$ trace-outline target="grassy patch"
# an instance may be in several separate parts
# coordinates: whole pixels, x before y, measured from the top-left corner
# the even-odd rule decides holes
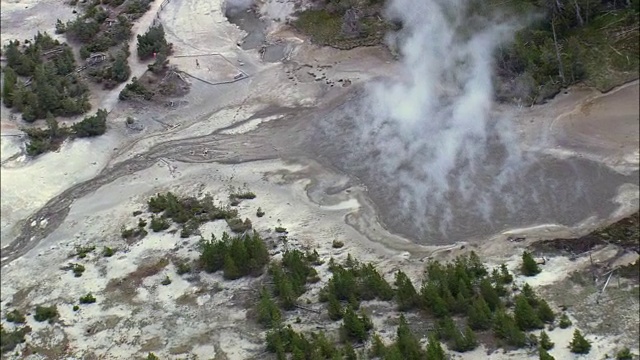
[[[47,321],[52,322],[58,317],[58,314],[57,307],[54,305],[50,306],[37,306],[35,310],[34,319],[39,322]]]
[[[15,309],[6,314],[6,318],[7,322],[15,323],[18,324],[22,324],[26,322],[26,319],[24,315],[20,313],[17,309]]]
[[[90,293],[89,293],[84,296],[80,297],[79,300],[80,304],[91,304],[96,302],[96,298]]]
[[[298,31],[310,37],[313,42],[320,45],[330,46],[341,49],[349,49],[361,46],[372,46],[381,44],[385,33],[390,28],[389,24],[377,16],[370,16],[365,18],[360,21],[361,30],[359,35],[355,37],[348,37],[344,36],[342,31],[343,15],[341,12],[331,12],[325,9],[318,9],[316,10],[307,10],[299,14],[298,19],[294,21],[293,25]]]
[[[21,328],[17,328],[12,331],[7,331],[0,324],[0,352],[4,354],[9,352],[15,349],[17,345],[25,342],[25,335],[31,332],[31,328],[27,326]]]

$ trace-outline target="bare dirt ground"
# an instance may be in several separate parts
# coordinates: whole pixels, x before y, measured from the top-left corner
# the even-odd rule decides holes
[[[53,325],[27,320],[34,332],[7,359],[47,359],[80,358],[128,359],[146,356],[150,350],[162,358],[237,359],[264,358],[263,331],[247,318],[246,304],[254,301],[257,279],[226,281],[218,274],[177,275],[175,264],[162,258],[196,259],[197,236],[181,240],[176,233],[151,233],[142,241],[129,245],[120,236],[121,227],[136,224],[131,212],[144,209],[147,196],[167,190],[186,195],[209,193],[224,202],[231,186],[250,188],[258,197],[240,204],[240,216],[250,218],[254,227],[275,244],[274,256],[286,246],[317,249],[322,259],[345,259],[348,253],[363,261],[374,262],[389,281],[399,267],[418,282],[426,258],[434,257],[445,260],[473,248],[492,265],[504,262],[516,272],[522,249],[536,239],[581,234],[606,221],[638,210],[638,188],[632,184],[616,192],[618,207],[605,218],[587,219],[575,228],[546,224],[526,229],[502,230],[488,239],[471,239],[441,246],[415,243],[385,229],[365,186],[349,175],[307,155],[304,133],[315,112],[342,102],[352,88],[376,77],[393,74],[394,64],[385,49],[365,48],[343,51],[308,45],[287,30],[273,27],[267,37],[278,36],[295,45],[286,63],[262,63],[258,51],[238,48],[244,33],[225,19],[221,1],[172,0],[160,16],[178,55],[220,53],[249,74],[248,79],[215,87],[193,79],[191,91],[173,108],[154,103],[134,107],[116,102],[119,89],[102,96],[98,103],[111,111],[108,134],[96,140],[67,143],[59,151],[30,161],[21,155],[23,143],[17,137],[2,136],[2,272],[0,301],[4,312],[15,307],[27,314],[37,305],[57,304],[61,320]],[[545,105],[514,111],[523,145],[559,157],[588,157],[619,173],[638,171],[638,81],[603,95],[578,87]],[[517,278],[548,294],[555,309],[567,304],[575,326],[584,330],[595,346],[588,358],[601,358],[626,345],[638,352],[637,334],[629,326],[638,323],[637,285],[615,278],[603,295],[597,294],[605,279],[581,281],[592,262],[632,261],[638,257],[604,246],[576,258],[557,256],[548,258],[541,274],[531,279]],[[43,2],[24,9],[16,5],[6,10],[2,1],[2,28],[5,41],[5,18],[35,18],[38,24],[51,9],[72,11],[60,4],[46,8]],[[286,321],[299,330],[329,329],[326,317],[299,310],[287,314]],[[573,359],[566,348],[575,327],[548,332],[557,347],[550,352],[558,359]],[[521,359],[538,357],[525,351],[504,354],[480,348],[463,358]],[[392,337],[394,311],[385,308],[372,316],[386,339]],[[318,268],[322,281],[301,297],[317,309],[318,290],[328,278],[327,264]],[[76,246],[95,245],[97,250],[81,261],[68,257]],[[263,13],[285,18],[291,9],[271,1]],[[60,268],[71,262],[83,262],[87,271],[79,278]],[[17,121],[9,119],[3,107],[2,135],[16,134]],[[29,38],[35,28],[17,24],[8,37]],[[271,231],[277,225],[289,230],[289,244],[278,243]],[[88,291],[99,300],[74,312],[72,307]],[[203,234],[228,232],[225,222],[203,225]],[[155,15],[154,8],[134,27],[134,33],[144,32]],[[124,117],[131,115],[144,127],[141,132],[125,128]],[[103,245],[118,250],[111,259],[99,255]],[[196,71],[195,60],[179,65],[182,71]],[[147,64],[132,64],[133,75],[142,74]],[[600,309],[610,306],[620,310],[600,318]],[[520,243],[505,240],[517,234],[528,239]],[[346,247],[333,249],[332,241],[343,241]],[[258,206],[267,213],[263,218],[255,217]],[[226,67],[211,79],[228,76]],[[172,281],[168,286],[159,284],[168,275]],[[53,33],[53,19],[43,29]],[[300,325],[293,320],[298,316],[306,320]],[[158,263],[154,271],[141,270]]]

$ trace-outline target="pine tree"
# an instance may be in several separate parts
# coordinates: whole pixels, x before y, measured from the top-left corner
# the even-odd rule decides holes
[[[390,347],[388,351],[385,353],[384,360],[407,360],[399,350],[397,345],[395,345]]]
[[[412,332],[409,327],[403,315],[401,315],[400,319],[400,323],[397,330],[397,334],[396,345],[398,349],[403,356],[407,360],[419,360],[423,358],[423,352],[421,348],[418,340]]]
[[[426,360],[446,360],[447,358],[445,353],[439,341],[432,335],[430,335],[426,351]]]
[[[561,329],[565,329],[571,326],[572,324],[571,320],[569,318],[566,313],[563,313],[560,318],[559,322],[559,326]]]
[[[538,316],[543,322],[548,323],[552,323],[555,319],[555,315],[554,313],[548,304],[544,299],[539,299],[538,302],[537,312]]]
[[[478,345],[478,343],[476,335],[474,331],[468,326],[466,326],[463,335],[465,339],[465,344],[468,351],[475,349]]]
[[[491,310],[482,296],[476,298],[469,309],[468,314],[468,323],[471,328],[475,330],[485,330],[491,328]]]
[[[292,353],[292,360],[306,360],[306,358],[305,354],[303,350],[297,347],[294,347]]]
[[[543,330],[540,335],[539,343],[541,348],[545,350],[551,350],[554,346],[554,344],[550,339],[547,333]]]
[[[522,256],[522,265],[521,270],[523,275],[528,276],[534,276],[541,272],[541,270],[530,252],[525,251]]]
[[[538,317],[536,313],[527,300],[524,296],[520,295],[516,297],[516,300],[514,314],[515,319],[517,324],[521,330],[529,330],[538,329],[543,327],[543,323]]]
[[[235,263],[235,262],[230,254],[226,254],[224,261],[223,275],[225,279],[233,280],[241,277],[240,271],[239,270]]]
[[[540,348],[539,351],[539,360],[555,360],[555,358],[547,352],[548,351],[543,348]]]
[[[569,345],[570,351],[577,354],[587,354],[590,352],[591,346],[590,342],[584,338],[580,331],[576,329],[573,334],[573,338]]]
[[[416,307],[418,298],[417,293],[411,281],[405,273],[399,270],[396,274],[395,285],[397,287],[396,296],[399,311],[408,311]]]
[[[13,105],[13,96],[17,81],[17,75],[14,70],[10,67],[4,67],[4,76],[2,94],[4,103],[7,108],[11,108]]]
[[[524,332],[519,329],[514,319],[509,315],[502,310],[498,310],[495,315],[494,320],[494,334],[499,338],[505,340],[507,344],[512,346],[519,347],[523,347],[526,343],[526,336]]]
[[[373,337],[372,342],[372,346],[370,352],[371,357],[382,357],[384,356],[386,352],[386,348],[380,336],[376,333]]]
[[[351,340],[359,342],[365,341],[367,337],[367,330],[366,325],[364,319],[358,317],[351,307],[347,307],[344,313],[343,322],[341,329],[342,335],[345,340]]]
[[[528,283],[525,283],[522,288],[521,293],[522,296],[524,296],[532,307],[536,307],[538,304],[539,299],[538,298],[533,289]]]
[[[467,326],[464,332],[460,332],[457,328],[453,334],[453,342],[451,348],[455,351],[459,352],[463,352],[470,351],[477,347],[477,340],[475,334],[472,329]]]
[[[633,355],[628,347],[625,347],[616,354],[616,360],[632,360],[634,356]]]
[[[268,328],[271,328],[276,326],[280,323],[281,319],[281,313],[277,306],[268,293],[266,289],[263,288],[260,295],[260,300],[258,306],[258,322]]]
[[[327,304],[328,315],[331,320],[336,321],[342,319],[343,315],[343,311],[339,301],[336,298],[333,294],[329,294],[328,297],[328,306]]]
[[[492,312],[494,312],[503,305],[499,296],[491,283],[487,278],[483,278],[480,282],[480,291],[481,295],[484,299]]]
[[[348,341],[343,347],[343,351],[344,359],[347,360],[357,360],[357,356],[352,344]]]
[[[450,316],[448,316],[438,321],[437,328],[437,332],[438,336],[441,340],[448,341],[454,339],[456,335],[459,331],[456,326],[453,320]]]
[[[286,310],[290,310],[294,308],[297,296],[296,296],[291,283],[288,277],[284,277],[280,283],[278,290],[280,302],[282,307]]]
[[[501,264],[500,268],[501,278],[502,283],[507,284],[509,284],[513,282],[513,277],[509,272],[506,265],[505,264]]]
[[[449,313],[447,305],[441,297],[438,292],[436,286],[432,283],[426,283],[422,285],[421,294],[421,298],[423,307],[433,313],[436,317],[441,318],[447,316]]]

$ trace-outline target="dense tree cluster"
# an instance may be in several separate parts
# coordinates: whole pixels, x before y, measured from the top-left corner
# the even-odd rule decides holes
[[[540,268],[530,252],[525,251],[522,256],[522,263],[521,270],[523,275],[528,276],[535,276],[541,272]]]
[[[76,65],[73,53],[70,47],[53,39],[46,33],[38,33],[33,40],[23,46],[17,41],[11,41],[4,49],[4,55],[8,61],[4,70],[3,93],[3,101],[6,106],[22,113],[22,118],[28,122],[46,118],[49,113],[55,116],[73,116],[87,112],[90,108],[88,97],[88,89],[77,77],[74,72]]]
[[[11,331],[7,331],[1,324],[0,326],[0,353],[4,354],[14,350],[16,346],[26,341],[25,336],[32,331],[29,326],[25,326],[20,328],[16,328]]]
[[[166,41],[164,29],[161,25],[158,25],[150,28],[145,34],[137,36],[137,51],[138,57],[142,60],[150,59],[155,53],[157,61],[160,54],[165,58],[172,53],[172,45]]]
[[[336,346],[335,342],[328,338],[322,333],[312,333],[307,335],[294,331],[290,325],[285,327],[279,327],[267,333],[266,342],[268,351],[276,354],[278,359],[287,359],[287,354],[292,354],[291,359],[301,360],[312,359],[344,359],[349,351],[347,347],[341,349]]]
[[[608,89],[616,82],[627,80],[623,75],[637,77],[638,69],[638,22],[640,11],[640,6],[637,0],[629,1],[606,0],[602,1],[578,0],[569,1],[563,0],[555,1],[519,0],[506,3],[519,13],[528,15],[536,13],[542,16],[517,33],[513,44],[498,51],[498,65],[501,76],[508,79],[519,78],[529,85],[531,92],[531,99],[552,95],[565,86],[581,81],[586,81],[591,85],[596,85],[602,90]]]
[[[317,253],[309,253],[305,254],[298,250],[288,250],[283,255],[281,263],[272,263],[269,269],[269,274],[273,280],[274,288],[273,292],[278,298],[282,307],[286,310],[292,309],[295,305],[296,299],[306,291],[306,284],[316,282],[319,280],[317,272],[312,266],[313,263],[318,261],[318,257]]]
[[[200,249],[201,253],[199,261],[203,269],[208,272],[215,272],[223,269],[223,275],[225,279],[234,280],[248,275],[257,276],[263,273],[263,269],[269,260],[269,255],[265,245],[262,239],[256,231],[252,234],[247,234],[240,236],[231,237],[225,232],[219,241],[214,235],[210,240],[202,240],[200,244]]]
[[[201,224],[206,222],[225,219],[226,220],[235,218],[237,215],[237,210],[216,206],[213,201],[213,198],[209,195],[199,199],[191,197],[180,198],[170,192],[163,194],[159,193],[152,197],[148,201],[148,210],[155,214],[160,214],[162,219],[170,219],[182,227],[180,236],[184,238],[188,237],[197,232],[198,228]]]
[[[81,57],[88,58],[91,53],[105,52],[113,47],[129,40],[132,34],[132,24],[131,20],[135,20],[144,14],[150,7],[149,1],[143,0],[135,0],[129,2],[123,13],[118,14],[115,18],[110,18],[110,13],[114,12],[103,5],[112,6],[116,1],[102,5],[100,1],[92,1],[87,4],[83,15],[78,15],[75,20],[70,21],[65,24],[58,20],[56,24],[56,33],[64,33],[70,38],[83,44],[80,51]]]
[[[120,92],[119,96],[119,100],[124,101],[132,99],[138,99],[151,100],[155,94],[155,93],[144,85],[137,77],[133,77],[130,83],[126,84],[125,88]]]
[[[327,301],[331,305],[332,301],[347,301],[356,309],[361,301],[377,299],[382,300],[391,300],[394,295],[393,289],[372,264],[362,264],[352,259],[349,254],[346,264],[342,266],[334,263],[330,264],[330,269],[332,273],[332,277],[327,284],[321,291],[321,301]]]
[[[128,63],[129,51],[127,44],[125,44],[122,49],[116,52],[115,56],[109,55],[109,64],[105,66],[101,66],[92,68],[88,71],[89,76],[97,83],[102,83],[105,89],[113,89],[117,84],[122,83],[129,79],[132,72]]]
[[[129,6],[124,10],[125,14],[107,8],[120,1],[116,0],[110,3],[102,3],[98,1],[92,1],[87,4],[83,15],[79,15],[73,20],[64,24],[58,19],[56,25],[56,33],[66,33],[68,38],[81,43],[80,54],[81,58],[88,59],[92,54],[105,53],[116,46],[122,46],[121,50],[117,51],[115,55],[107,54],[107,60],[90,69],[89,74],[94,81],[103,84],[105,88],[110,89],[123,82],[129,78],[131,71],[127,60],[129,56],[128,41],[132,35],[132,20],[139,17],[149,9],[149,3],[145,0],[143,5],[136,8]],[[142,3],[141,1],[130,1],[129,4]]]
[[[46,152],[58,149],[62,142],[70,136],[75,137],[92,137],[101,135],[106,132],[106,123],[107,111],[100,108],[94,116],[85,117],[83,120],[70,127],[60,126],[53,116],[49,113],[46,121],[47,126],[44,128],[26,128],[22,129],[26,134],[29,140],[26,146],[26,151],[29,156],[36,156]]]

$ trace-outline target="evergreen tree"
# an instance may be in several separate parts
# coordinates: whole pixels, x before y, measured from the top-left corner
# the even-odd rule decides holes
[[[522,296],[524,296],[532,307],[537,307],[539,299],[538,298],[535,293],[535,292],[531,286],[527,283],[525,283],[522,288],[521,293]]]
[[[397,348],[402,355],[404,359],[409,360],[419,360],[423,359],[424,354],[421,348],[418,340],[412,332],[409,327],[403,315],[401,315],[400,319],[400,323],[397,330],[397,335],[396,344]]]
[[[367,323],[368,319],[361,318],[355,313],[351,307],[347,307],[344,313],[343,324],[341,330],[343,337],[346,341],[351,340],[358,342],[363,342],[367,339]]]
[[[543,327],[543,323],[538,317],[536,313],[527,300],[523,295],[517,295],[516,300],[514,314],[515,319],[518,326],[523,330],[528,330],[539,329]]]
[[[4,103],[7,108],[11,108],[13,105],[13,101],[14,89],[16,88],[17,80],[17,75],[14,70],[10,67],[4,67],[4,76],[2,94]]]
[[[449,313],[447,305],[439,294],[436,287],[433,283],[429,282],[424,284],[421,289],[421,301],[424,308],[434,314],[436,317],[441,318],[447,316]]]
[[[590,352],[591,346],[590,342],[584,338],[580,331],[576,329],[573,334],[573,338],[569,345],[570,351],[577,354],[587,354]]]
[[[339,301],[336,298],[333,294],[328,294],[329,298],[327,307],[328,313],[329,318],[334,321],[336,321],[342,319],[343,315],[343,311]]]
[[[241,276],[240,272],[234,261],[232,256],[230,254],[226,254],[225,259],[224,257],[223,276],[224,278],[230,280],[234,280],[240,278]]]
[[[555,319],[555,315],[554,313],[548,304],[544,299],[540,299],[538,302],[537,312],[538,316],[543,322],[548,323],[552,323]]]
[[[397,289],[396,294],[396,298],[399,311],[408,311],[416,307],[418,298],[417,293],[411,281],[405,273],[399,270],[396,274],[395,285]]]
[[[616,360],[632,360],[634,356],[628,347],[625,347],[616,354]]]
[[[113,79],[117,82],[120,83],[127,81],[131,73],[131,70],[129,66],[126,54],[120,50],[116,56],[112,66]]]
[[[513,277],[509,272],[507,268],[506,264],[501,264],[500,268],[501,278],[502,283],[507,284],[509,284],[513,282]]]
[[[563,313],[560,318],[559,322],[559,326],[562,330],[563,329],[570,327],[572,324],[571,320],[569,318],[566,313]]]
[[[400,351],[396,345],[394,345],[389,348],[389,350],[385,353],[384,360],[407,360]]]
[[[276,326],[280,323],[281,319],[281,313],[277,306],[271,297],[268,293],[266,289],[263,288],[260,295],[260,300],[258,306],[258,322],[268,328],[271,328]]]
[[[494,333],[499,339],[503,339],[509,345],[516,347],[523,347],[526,343],[526,336],[524,332],[519,329],[514,319],[502,310],[498,310],[495,315],[494,320]]]
[[[488,305],[492,312],[494,312],[502,306],[502,303],[499,296],[491,283],[487,278],[483,278],[480,282],[480,293]]]
[[[543,348],[539,348],[539,360],[555,360],[555,358],[551,355]]]
[[[384,356],[386,352],[386,347],[383,342],[380,336],[376,333],[373,337],[372,342],[372,346],[370,352],[370,356],[373,357],[384,357]]]
[[[445,353],[439,341],[432,335],[430,335],[426,351],[426,360],[446,360],[447,358]]]
[[[438,321],[437,326],[437,331],[438,337],[442,340],[446,341],[453,340],[459,331],[456,326],[454,320],[449,316],[448,316]]]
[[[554,344],[550,339],[547,333],[543,330],[540,335],[539,343],[541,348],[545,350],[551,350],[554,346]]]
[[[468,323],[471,328],[475,330],[485,330],[491,328],[491,318],[492,314],[490,309],[483,297],[480,296],[476,298],[469,309],[468,314]]]
[[[296,296],[292,285],[290,281],[287,277],[283,277],[279,285],[278,290],[280,302],[282,307],[286,310],[290,310],[294,308],[297,296]]]
[[[528,276],[534,276],[541,272],[541,270],[530,252],[525,251],[522,256],[522,265],[521,270],[523,275]]]
[[[292,360],[306,360],[306,358],[305,354],[303,350],[297,347],[294,347],[292,353]]]
[[[354,349],[352,344],[348,341],[343,347],[343,353],[344,357],[342,357],[346,360],[357,360],[357,355]]]
[[[457,328],[455,332],[454,331],[453,342],[451,348],[457,352],[464,352],[474,350],[477,346],[477,340],[475,334],[471,328],[466,327],[464,332],[460,332]]]

